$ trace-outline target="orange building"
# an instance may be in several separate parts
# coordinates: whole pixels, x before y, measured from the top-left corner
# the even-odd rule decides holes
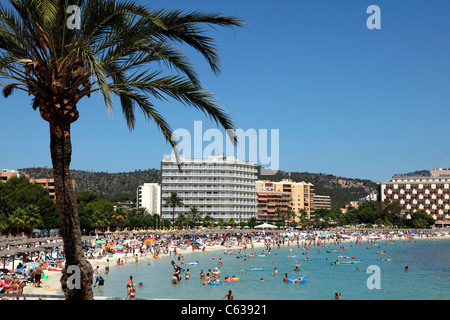
[[[30,181],[30,183],[37,184],[38,184],[49,190],[49,194],[50,198],[54,200],[55,198],[55,194],[54,179],[50,179],[46,178],[40,179],[29,178],[29,175],[25,174],[21,174],[18,170],[13,170],[3,169],[1,173],[0,174],[0,181],[5,183],[8,180],[13,177],[18,177],[22,175],[24,175],[28,177]],[[75,191],[75,187],[76,185],[75,180],[72,180],[72,185]]]
[[[291,193],[279,191],[274,191],[274,185],[272,181],[264,180],[266,181],[257,181],[256,184],[258,205],[257,206],[257,216],[259,220],[269,221],[273,221],[278,220],[279,216],[278,212],[285,212],[292,209]]]
[[[275,182],[267,180],[259,181],[256,182],[258,192],[263,191],[269,191],[285,193],[289,196],[289,210],[292,210],[296,214],[295,221],[299,221],[299,213],[301,209],[305,210],[307,214],[307,218],[312,221],[314,217],[313,213],[314,211],[314,186],[312,183],[300,182],[295,182],[289,179],[285,179],[279,182]]]

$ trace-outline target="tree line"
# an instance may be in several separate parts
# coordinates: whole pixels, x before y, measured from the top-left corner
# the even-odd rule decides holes
[[[0,229],[2,234],[6,234],[18,235],[22,233],[30,234],[34,228],[52,229],[59,228],[59,223],[57,210],[54,201],[50,198],[48,190],[37,184],[32,184],[27,177],[23,176],[10,178],[6,183],[0,183]]]
[[[424,210],[418,210],[411,214],[409,218],[402,216],[402,207],[396,202],[387,201],[379,202],[369,201],[363,203],[357,208],[353,208],[344,214],[340,209],[331,209],[333,210],[320,209],[315,211],[315,226],[322,228],[333,226],[344,226],[349,225],[353,226],[362,225],[369,227],[374,225],[398,228],[428,228],[435,224],[435,220]]]

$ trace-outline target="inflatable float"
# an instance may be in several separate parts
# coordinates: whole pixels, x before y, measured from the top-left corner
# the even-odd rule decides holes
[[[221,285],[221,282],[219,281],[212,281],[208,282],[208,285]]]
[[[287,281],[291,283],[302,283],[306,281],[307,280],[303,275],[303,277],[295,279],[289,278],[287,278]]]
[[[263,269],[261,268],[248,268],[247,271],[263,271]]]

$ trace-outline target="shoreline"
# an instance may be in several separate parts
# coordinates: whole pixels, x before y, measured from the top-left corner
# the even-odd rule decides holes
[[[61,271],[53,271],[45,270],[44,273],[48,278],[41,281],[41,287],[34,287],[31,283],[27,283],[23,290],[23,294],[63,295],[60,283]],[[410,241],[410,238],[400,237],[376,239],[369,239],[352,236],[350,239],[316,239],[315,244],[313,240],[303,239],[298,240],[299,245],[305,246],[309,244],[316,247],[319,240],[322,247],[331,247],[335,245],[355,244],[358,242],[367,243],[367,244],[375,242],[379,243],[392,241],[396,242],[401,241]],[[87,259],[94,271],[99,266],[100,273],[104,273],[107,263],[107,259],[109,259],[110,268],[117,267],[116,263],[118,258],[125,259],[125,253],[120,252],[104,256],[100,259]],[[235,244],[231,246],[224,246],[216,243],[215,245],[205,246],[205,252],[233,250],[242,250],[244,246]],[[412,241],[429,240],[446,240],[450,239],[450,233],[443,236],[413,237]],[[176,247],[176,254],[184,255],[189,253],[202,252],[201,248],[193,251],[191,246],[188,246],[184,249]],[[136,253],[139,261],[156,259],[151,252],[146,252],[141,257],[140,253]],[[266,246],[266,241],[252,241],[254,250],[258,250]],[[173,249],[166,253],[160,253],[158,258],[168,257],[173,256],[175,261],[175,256]],[[135,257],[131,252],[126,254],[127,259],[127,263],[134,262]],[[280,246],[297,246],[297,240],[290,240],[289,244],[285,243],[280,244]],[[272,248],[278,245],[274,238],[269,242]],[[251,243],[246,243],[247,247],[245,250],[252,250]],[[27,298],[27,300],[37,300],[37,298]]]

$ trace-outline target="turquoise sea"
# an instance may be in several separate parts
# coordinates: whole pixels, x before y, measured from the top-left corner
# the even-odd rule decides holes
[[[220,300],[229,290],[233,291],[235,300],[327,300],[334,299],[335,293],[339,292],[344,300],[450,300],[450,239],[418,239],[414,244],[398,239],[393,244],[380,239],[376,244],[357,245],[344,242],[337,246],[316,247],[311,245],[310,250],[301,249],[294,244],[271,248],[271,253],[264,257],[259,256],[263,248],[241,250],[241,259],[236,253],[224,255],[225,249],[206,252],[185,253],[183,268],[191,270],[191,280],[185,280],[183,271],[181,283],[172,284],[171,279],[173,271],[172,260],[181,266],[181,262],[174,256],[151,260],[139,258],[138,264],[129,260],[126,266],[114,266],[115,261],[110,262],[111,268],[108,274],[100,273],[105,279],[104,288],[94,288],[94,296],[117,297],[126,297],[126,281],[131,275],[136,285],[136,298],[151,299],[210,300]],[[203,285],[199,278],[200,270],[216,269],[217,266],[221,272],[221,285]],[[283,283],[283,276],[286,272],[291,279],[306,276],[307,281],[299,284]],[[239,281],[223,282],[225,275],[240,277]],[[361,261],[361,263],[332,265],[335,260],[342,262],[351,261]],[[262,271],[247,271],[248,268],[262,268]],[[301,265],[299,271],[294,271],[296,262]],[[341,252],[334,252],[340,247],[347,247]],[[199,261],[199,265],[188,265],[195,261]],[[224,264],[219,266],[219,257]],[[274,275],[275,266],[279,275]],[[337,258],[344,255],[351,258]],[[253,253],[257,253],[255,257],[249,257]],[[143,283],[142,287],[137,286],[139,282]],[[378,254],[381,250],[387,254]],[[369,266],[372,272],[366,272]],[[247,255],[247,262],[242,257]],[[379,258],[386,259],[380,262]]]

